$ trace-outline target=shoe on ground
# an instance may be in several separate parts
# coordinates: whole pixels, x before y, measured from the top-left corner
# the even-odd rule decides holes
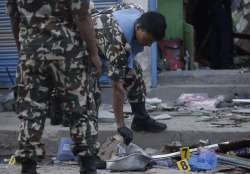
[[[158,122],[155,120],[149,117],[146,119],[142,119],[134,118],[131,125],[131,129],[136,132],[144,131],[147,132],[154,133],[158,133],[164,131],[167,127],[167,125],[162,123]]]

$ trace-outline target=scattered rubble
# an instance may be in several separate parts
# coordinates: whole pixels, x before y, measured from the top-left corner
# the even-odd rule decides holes
[[[231,172],[246,173],[249,169],[250,143],[244,145],[244,147],[240,146],[236,146],[236,148],[225,151],[225,147],[217,144],[206,146],[209,144],[209,140],[201,140],[196,147],[189,147],[179,142],[173,142],[167,145],[162,144],[162,150],[148,149],[143,149],[133,144],[130,146],[125,146],[121,140],[114,138],[110,139],[105,148],[99,152],[100,161],[98,162],[106,165],[97,165],[106,171],[126,171],[145,170],[150,171],[150,168],[156,168],[167,171],[171,170],[180,171],[182,170],[191,173],[195,171],[210,173],[224,173]],[[185,102],[180,102],[180,98],[175,103],[166,103],[160,99],[156,98],[152,100],[146,100],[147,108],[154,119],[159,120],[173,119],[179,117],[193,117],[197,118],[197,122],[204,122],[208,123],[208,126],[220,128],[221,127],[240,127],[244,123],[250,122],[250,105],[243,100],[243,103],[235,100],[228,101],[233,107],[219,107],[216,103],[224,101],[222,96],[212,99],[217,101],[207,107],[204,105],[201,107],[197,107],[189,104],[194,101],[198,103],[201,101],[208,101],[211,99],[205,94],[199,95],[191,93]],[[104,123],[115,123],[114,114],[111,105],[103,105],[99,111],[99,122]],[[67,162],[59,161],[59,158],[53,158],[45,166],[49,165],[54,166],[73,166],[78,165],[76,161]],[[126,104],[124,108],[126,117],[126,120],[131,121],[133,116],[129,104]],[[188,147],[191,157],[187,159],[182,159],[182,153],[180,149]],[[5,162],[8,160],[0,160],[1,168],[9,165]],[[188,165],[189,167],[180,168],[180,164]],[[137,149],[131,152],[131,148]],[[220,150],[224,148],[224,151]]]
[[[224,96],[220,96],[211,98],[205,93],[195,93],[193,94],[182,94],[175,102],[171,103],[167,103],[158,98],[146,99],[146,109],[155,120],[165,120],[172,119],[178,117],[197,117],[197,122],[207,122],[209,127],[215,127],[219,128],[226,127],[241,127],[242,124],[250,122],[250,99],[232,99],[226,101]],[[114,115],[111,104],[110,106],[101,107],[99,114],[99,123],[114,123]],[[124,104],[124,111],[126,122],[131,122],[133,117],[131,109],[129,104]]]
[[[2,112],[13,111],[14,109],[15,100],[14,99],[14,92],[10,91],[11,92],[8,92],[4,94],[0,95],[0,112]]]

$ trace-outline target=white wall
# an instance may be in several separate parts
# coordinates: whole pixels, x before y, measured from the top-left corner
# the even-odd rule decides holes
[[[123,0],[123,2],[134,3],[139,5],[143,7],[146,12],[148,8],[148,0]]]

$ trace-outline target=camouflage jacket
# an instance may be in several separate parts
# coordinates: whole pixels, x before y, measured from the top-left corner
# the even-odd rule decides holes
[[[88,5],[89,0],[7,0],[7,8],[9,16],[15,18],[19,18],[19,42],[21,47],[20,50],[20,59],[23,60],[29,59],[44,60],[57,60],[64,59],[67,51],[71,50],[74,48],[78,47],[77,51],[76,56],[81,56],[86,53],[85,44],[82,42],[78,33],[74,18],[74,15],[77,14],[82,5]],[[48,21],[53,18],[54,24],[52,28],[48,28]]]
[[[97,44],[98,48],[108,61],[107,63],[108,67],[108,74],[113,80],[124,79],[125,77],[128,66],[128,59],[130,55],[131,46],[126,39],[124,34],[118,23],[112,13],[119,10],[128,9],[137,9],[143,12],[142,8],[136,4],[120,3],[108,9],[101,11],[97,11],[96,9],[92,9],[92,16],[94,23],[94,27],[96,32]]]

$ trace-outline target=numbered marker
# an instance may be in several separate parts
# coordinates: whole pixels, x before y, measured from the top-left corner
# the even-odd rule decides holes
[[[12,155],[9,161],[9,165],[15,165],[16,164],[16,160],[14,155]]]
[[[189,147],[182,147],[181,149],[180,147],[181,160],[183,160],[188,159],[186,160],[190,159],[190,151]]]
[[[178,161],[177,164],[179,170],[182,171],[190,171],[191,169],[187,161],[188,160],[180,160],[182,161]]]

